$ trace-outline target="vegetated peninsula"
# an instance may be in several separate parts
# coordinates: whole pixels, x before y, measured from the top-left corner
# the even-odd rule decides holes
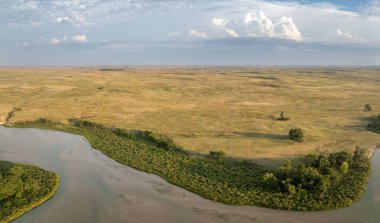
[[[52,197],[55,192],[57,191],[59,183],[59,179],[58,175],[52,172],[44,170],[38,167],[32,165],[18,164],[4,161],[0,161],[0,223],[8,222],[18,217],[33,208],[41,204]]]
[[[18,122],[9,125],[13,127],[26,128],[35,128],[57,130],[84,136],[94,148],[121,163],[140,170],[156,174],[164,178],[169,182],[185,188],[211,200],[234,205],[250,205],[289,210],[327,210],[349,206],[360,198],[365,190],[370,173],[370,161],[364,150],[358,149],[352,154],[345,152],[339,152],[323,155],[309,155],[305,157],[304,161],[297,165],[288,162],[278,168],[268,168],[246,160],[240,161],[224,158],[224,153],[215,151],[210,153],[208,157],[190,155],[168,138],[156,135],[148,131],[127,131],[122,129],[107,127],[87,121],[83,121],[76,119],[69,120],[69,124],[64,124],[43,119],[39,119],[34,121]]]

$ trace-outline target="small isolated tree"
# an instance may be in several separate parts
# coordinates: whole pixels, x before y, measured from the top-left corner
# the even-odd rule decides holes
[[[285,116],[285,115],[283,111],[280,112],[280,117],[276,119],[282,121],[286,121],[290,119],[286,117]]]
[[[226,154],[222,151],[209,151],[209,154],[210,158],[220,161],[222,161],[224,159],[225,155]]]
[[[303,130],[299,128],[294,128],[289,131],[289,138],[294,141],[302,142],[304,139],[304,137]]]
[[[364,109],[365,113],[366,112],[372,111],[372,106],[369,104],[365,104]]]

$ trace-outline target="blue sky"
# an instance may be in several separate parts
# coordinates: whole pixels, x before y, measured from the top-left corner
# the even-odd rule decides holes
[[[336,0],[332,1],[318,0],[312,0],[308,1],[300,1],[298,2],[309,3],[329,3],[337,5],[345,6],[347,9],[356,10],[357,8],[362,6],[363,4],[368,3],[368,1],[352,0]]]
[[[281,1],[246,0],[66,0],[0,0],[0,66],[57,66],[68,65],[75,66],[108,65],[380,65],[380,0],[356,1],[351,0],[321,1],[317,0]]]

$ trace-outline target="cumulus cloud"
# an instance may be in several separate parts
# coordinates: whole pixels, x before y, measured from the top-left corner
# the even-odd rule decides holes
[[[242,36],[263,37],[272,38],[287,39],[297,41],[301,41],[303,38],[292,18],[284,16],[279,18],[278,20],[274,22],[269,18],[265,14],[263,11],[253,11],[246,14],[244,18],[240,18],[228,20],[221,18],[215,18],[211,21],[213,25],[222,29],[232,37],[237,37],[241,36],[234,30],[242,30],[243,34],[241,34]]]
[[[201,39],[207,39],[208,37],[206,33],[203,33],[196,30],[190,30],[188,34],[189,38],[190,37]]]
[[[254,36],[274,38],[287,39],[298,41],[301,41],[303,38],[295,23],[294,23],[292,18],[284,16],[274,22],[269,18],[265,14],[263,11],[253,11],[248,13],[247,13],[244,19],[244,23],[247,27],[247,34],[250,36]]]

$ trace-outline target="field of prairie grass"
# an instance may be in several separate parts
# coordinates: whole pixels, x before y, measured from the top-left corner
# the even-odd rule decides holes
[[[16,111],[10,122],[33,120],[40,117],[64,122],[69,118],[83,118],[106,125],[129,129],[144,129],[168,136],[187,150],[203,153],[213,150],[223,150],[227,156],[252,159],[264,164],[273,164],[280,160],[298,157],[308,153],[346,150],[351,152],[357,145],[365,148],[380,144],[380,135],[367,131],[366,127],[369,117],[380,113],[380,69],[372,68],[280,68],[262,67],[256,68],[238,67],[138,67],[119,69],[104,69],[94,68],[0,68],[0,123],[5,121],[8,113],[18,106],[22,111]],[[302,144],[288,140],[288,131],[295,126],[304,129],[306,138]],[[275,121],[282,110],[290,121]],[[363,108],[366,103],[372,104],[374,111],[364,113]]]

